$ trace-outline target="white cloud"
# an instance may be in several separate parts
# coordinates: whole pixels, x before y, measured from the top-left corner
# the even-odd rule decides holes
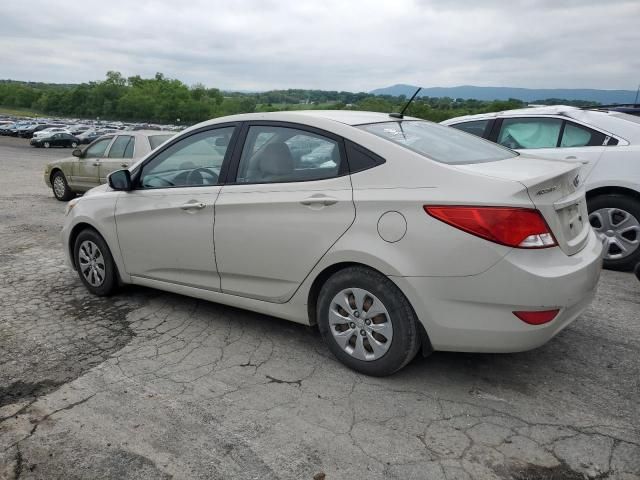
[[[313,88],[363,91],[395,83],[409,83],[427,86],[451,86],[464,84],[545,88],[635,88],[640,80],[640,57],[636,51],[640,41],[640,3],[636,1],[521,0],[457,1],[398,0],[390,1],[277,1],[243,0],[231,2],[117,1],[53,2],[32,0],[26,8],[18,2],[5,3],[0,21],[0,78],[74,83],[102,79],[107,70],[119,70],[125,75],[151,76],[158,71],[191,84],[196,82],[229,89]]]

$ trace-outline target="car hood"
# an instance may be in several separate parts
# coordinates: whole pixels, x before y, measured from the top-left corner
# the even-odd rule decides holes
[[[112,191],[108,184],[103,184],[98,186],[91,189],[84,193],[82,198],[89,197],[95,195],[97,195],[108,191]]]

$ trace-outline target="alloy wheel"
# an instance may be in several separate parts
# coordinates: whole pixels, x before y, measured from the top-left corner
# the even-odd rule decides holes
[[[366,290],[357,288],[343,290],[334,296],[329,309],[329,326],[334,339],[340,348],[358,360],[369,361],[377,360],[386,354],[391,344],[393,336],[393,324],[387,309],[380,299]]]
[[[632,214],[624,210],[617,208],[601,208],[590,213],[589,218],[591,224],[598,236],[603,242],[605,250],[604,258],[607,260],[616,260],[625,258],[634,253],[640,246],[640,221]]]
[[[54,179],[53,180],[53,189],[56,196],[56,197],[61,198],[65,196],[66,188],[66,186],[64,180],[61,175],[56,175]]]
[[[85,280],[93,287],[100,287],[104,281],[106,272],[104,257],[98,246],[93,241],[85,240],[80,245],[78,252],[79,269]]]

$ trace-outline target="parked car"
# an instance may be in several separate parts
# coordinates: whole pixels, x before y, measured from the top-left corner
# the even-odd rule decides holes
[[[67,133],[60,132],[56,133],[51,133],[50,135],[43,137],[33,137],[30,141],[30,145],[34,147],[42,147],[46,148],[57,147],[67,147],[76,148],[79,144],[78,139]]]
[[[585,107],[594,110],[606,110],[617,111],[619,112],[637,116],[640,116],[640,104],[620,104],[616,105],[601,105],[590,107]]]
[[[52,190],[57,200],[66,201],[80,193],[106,182],[107,175],[113,171],[126,168],[158,146],[173,136],[173,134],[162,134],[158,132],[142,131],[134,132],[120,132],[116,135],[102,136],[83,150],[79,149],[73,151],[73,157],[54,161],[46,165],[44,176],[45,182]]]
[[[586,202],[578,165],[528,157],[452,129],[414,118],[397,119],[381,113],[347,111],[314,111],[246,114],[220,118],[191,127],[126,169],[113,172],[105,184],[68,203],[63,230],[64,251],[87,289],[97,295],[110,295],[119,282],[144,285],[276,316],[304,324],[317,324],[332,353],[348,366],[365,374],[388,375],[405,366],[420,349],[486,352],[516,352],[540,346],[577,318],[593,299],[601,267],[602,245],[587,220]],[[322,142],[327,146],[323,157],[316,145],[314,156],[301,163],[302,146]]]
[[[10,122],[0,126],[0,135],[7,136],[11,135],[11,133],[16,126],[18,122]]]
[[[48,137],[55,133],[66,133],[70,135],[72,134],[66,127],[60,126],[51,126],[38,131],[34,132],[32,138],[41,138]]]
[[[81,144],[87,144],[91,143],[98,138],[104,135],[113,134],[119,131],[118,130],[110,129],[90,129],[79,135],[78,134],[78,138]]]
[[[51,124],[41,123],[39,124],[32,124],[27,128],[23,129],[19,132],[19,136],[23,138],[32,138],[35,134],[51,127]]]
[[[530,153],[540,157],[566,161],[582,162],[583,166],[579,179],[586,185],[589,217],[591,224],[605,244],[604,264],[606,268],[625,270],[631,270],[640,260],[640,149],[640,118],[609,110],[593,110],[562,106],[530,108],[454,118],[441,123],[523,152]]]

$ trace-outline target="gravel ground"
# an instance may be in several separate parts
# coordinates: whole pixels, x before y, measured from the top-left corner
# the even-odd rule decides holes
[[[504,355],[436,353],[426,359],[418,358],[392,378],[374,379],[349,371],[330,356],[316,330],[261,315],[149,289],[127,287],[114,297],[103,299],[88,295],[73,271],[64,266],[59,234],[65,204],[56,201],[41,180],[45,162],[71,154],[69,150],[35,150],[23,140],[0,136],[0,460],[0,479],[155,479],[159,478],[308,479],[583,479],[640,479],[640,285],[631,274],[604,271],[595,303],[579,320],[542,348],[527,353]]]

